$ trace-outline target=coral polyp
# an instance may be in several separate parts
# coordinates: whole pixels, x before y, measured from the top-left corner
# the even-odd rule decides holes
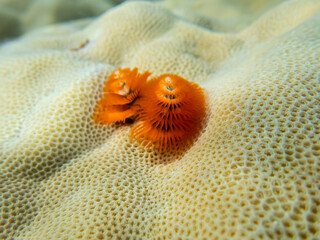
[[[103,90],[103,95],[96,107],[93,117],[95,123],[100,123],[109,125],[115,122],[123,122],[127,119],[137,114],[133,105],[133,103],[136,99],[150,74],[149,72],[145,72],[139,75],[137,67],[132,70],[128,68],[124,69],[120,68],[112,72],[112,73],[109,77]]]
[[[139,141],[146,145],[153,145],[159,150],[175,150],[189,145],[199,132],[205,115],[205,98],[203,90],[197,84],[190,82],[183,78],[173,74],[164,74],[147,82],[141,90],[140,98],[135,102],[139,107],[137,121],[131,132],[131,138]]]

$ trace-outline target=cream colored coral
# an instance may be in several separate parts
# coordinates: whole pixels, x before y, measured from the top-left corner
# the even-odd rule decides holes
[[[320,50],[320,0],[288,1],[272,10],[239,33],[227,34],[210,31],[177,17],[161,6],[145,2],[131,2],[113,9],[88,25],[60,25],[40,30],[0,47],[0,183],[1,205],[0,238],[5,239],[262,239],[320,239],[320,177],[320,88],[319,84]],[[174,73],[202,85],[208,93],[208,112],[206,125],[197,140],[189,150],[183,153],[159,155],[130,141],[128,136],[131,126],[113,126],[109,129],[95,125],[91,117],[107,76],[118,66],[125,67],[138,67],[142,71],[149,70],[156,76],[163,73]]]

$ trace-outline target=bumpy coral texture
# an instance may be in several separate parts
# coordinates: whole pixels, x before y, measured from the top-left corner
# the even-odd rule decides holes
[[[1,206],[0,239],[176,239],[320,239],[320,193],[320,109],[320,72],[320,13],[320,0],[293,0],[275,7],[239,32],[214,32],[173,15],[171,11],[153,3],[131,2],[110,10],[87,26],[59,25],[32,33],[0,47],[0,202]],[[105,79],[118,67],[138,67],[140,71],[151,71],[155,77],[165,73],[172,73],[199,84],[208,91],[208,108],[206,123],[198,138],[186,152],[160,154],[140,147],[129,140],[130,126],[102,127],[95,125],[91,117],[101,94]]]

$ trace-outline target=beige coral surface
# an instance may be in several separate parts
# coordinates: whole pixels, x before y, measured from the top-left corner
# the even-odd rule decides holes
[[[212,31],[173,14],[171,10],[154,3],[142,2],[130,2],[110,10],[89,24],[62,24],[32,32],[14,41],[1,45],[0,52],[0,196],[1,206],[0,239],[152,239],[320,239],[320,233],[320,64],[320,0],[295,0],[285,2],[271,9],[241,31],[228,33]],[[159,154],[143,148],[128,138],[132,125],[105,127],[95,125],[91,117],[107,77],[116,67],[137,67],[142,71],[148,70],[155,76],[164,73],[175,73],[206,88],[208,112],[205,126],[194,144],[184,152]]]

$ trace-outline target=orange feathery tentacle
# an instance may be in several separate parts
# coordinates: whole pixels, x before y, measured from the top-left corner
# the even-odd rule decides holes
[[[133,103],[136,99],[140,93],[141,89],[146,82],[150,74],[149,72],[145,72],[139,75],[137,67],[132,70],[128,68],[122,69],[120,68],[112,72],[112,73],[109,77],[103,90],[104,93],[103,96],[98,103],[95,110],[96,110],[93,116],[95,123],[110,124],[114,122],[122,122],[131,117],[137,114],[137,110]]]
[[[100,104],[104,106],[121,105],[129,104],[132,101],[128,100],[125,96],[123,96],[110,92],[106,93],[105,93],[104,97],[99,101],[99,105]]]
[[[104,124],[108,124],[108,125],[115,122],[123,122],[128,118],[129,118],[137,113],[127,105],[112,105],[114,106],[109,106],[102,112],[97,117],[102,121],[98,121]]]
[[[203,90],[196,84],[188,81],[176,75],[170,74],[164,74],[146,83],[141,92],[140,97],[135,103],[139,105],[138,118],[138,122],[131,131],[131,138],[136,139],[147,145],[153,144],[160,150],[174,150],[188,145],[193,140],[200,130],[205,113],[205,99]]]
[[[116,70],[110,75],[105,87],[103,90],[105,92],[109,92],[117,94],[121,96],[126,96],[129,100],[131,94],[135,95],[140,91],[142,87],[146,82],[146,81],[150,74],[151,73],[147,72],[140,74],[139,75],[137,67],[132,70],[128,68],[122,69],[120,68]],[[135,98],[131,99],[133,101],[134,99]]]

